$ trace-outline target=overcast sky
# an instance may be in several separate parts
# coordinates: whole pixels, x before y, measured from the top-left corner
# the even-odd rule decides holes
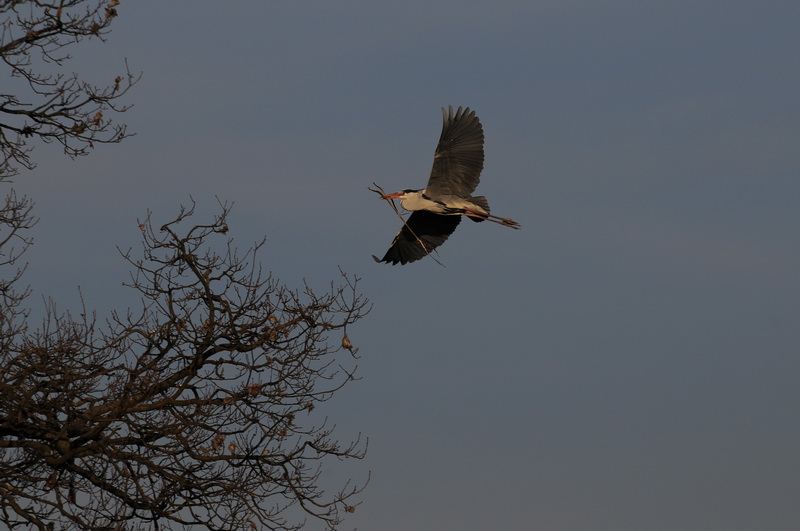
[[[235,203],[230,233],[244,248],[266,235],[263,265],[292,287],[306,281],[322,290],[344,270],[358,277],[375,310],[350,331],[363,378],[326,405],[342,441],[360,432],[370,440],[366,460],[337,469],[335,479],[373,480],[343,529],[394,531],[450,529],[464,531],[540,529],[550,531],[796,530],[800,524],[800,141],[800,5],[799,1],[409,1],[139,2],[122,2],[107,43],[77,46],[70,67],[96,83],[110,83],[127,62],[144,76],[125,101],[134,107],[121,118],[137,136],[72,162],[51,145],[36,147],[37,170],[16,177],[15,187],[35,199],[39,217],[27,278],[35,290],[30,302],[41,310],[41,296],[53,295],[62,310],[77,307],[79,285],[89,306],[102,312],[134,304],[124,287],[128,269],[115,247],[138,246],[137,219],[151,209],[156,223],[168,221],[191,196],[198,202],[199,222],[216,210],[215,196]],[[489,197],[494,212],[521,222],[521,232],[490,224],[463,223],[436,257],[402,267],[374,263],[369,255],[386,252],[400,220],[366,188],[375,182],[389,191],[425,186],[446,105],[472,107],[485,125],[486,161],[479,192]]]

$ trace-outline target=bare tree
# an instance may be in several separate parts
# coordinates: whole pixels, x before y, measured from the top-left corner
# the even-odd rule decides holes
[[[14,312],[14,297],[2,307],[0,367],[0,521],[9,527],[49,529],[56,521],[61,528],[110,529],[202,526],[211,529],[296,529],[304,524],[298,513],[314,516],[333,528],[357,505],[349,499],[362,488],[347,482],[330,495],[320,486],[321,463],[327,459],[360,458],[365,448],[358,440],[341,445],[316,409],[354,377],[355,366],[345,366],[335,354],[357,355],[345,331],[368,311],[367,302],[356,291],[357,280],[343,275],[343,281],[320,294],[307,286],[298,292],[262,275],[255,259],[259,244],[240,257],[229,239],[217,253],[210,241],[227,233],[227,206],[212,223],[178,230],[192,213],[190,208],[156,232],[148,219],[142,222],[143,256],[124,253],[134,270],[130,284],[145,301],[140,311],[113,315],[102,327],[87,311],[77,319],[50,308],[42,328],[29,332],[24,313]]]
[[[86,39],[103,39],[117,13],[118,0],[0,0],[0,59],[10,69],[12,85],[15,93],[0,92],[0,180],[16,175],[20,166],[30,169],[35,165],[31,159],[29,141],[34,138],[47,142],[57,142],[70,157],[86,154],[96,143],[116,143],[128,136],[125,124],[116,124],[111,120],[109,111],[124,112],[128,107],[116,103],[138,79],[127,70],[105,86],[97,86],[82,80],[74,73],[63,72],[64,63],[71,57],[65,49]]]
[[[322,292],[307,285],[296,291],[263,274],[256,257],[263,242],[240,254],[227,236],[229,207],[221,204],[221,213],[209,224],[190,225],[193,206],[156,230],[149,216],[140,223],[143,245],[142,253],[123,252],[132,269],[129,286],[140,295],[142,306],[100,320],[85,307],[77,316],[61,312],[49,301],[42,325],[32,326],[26,302],[31,290],[21,285],[25,268],[21,261],[35,222],[31,201],[9,190],[0,206],[0,522],[6,529],[89,529],[94,530],[184,528],[297,530],[309,517],[332,529],[358,504],[352,499],[364,486],[345,481],[332,488],[322,473],[323,463],[362,457],[366,446],[359,438],[344,444],[337,441],[319,406],[355,377],[357,352],[347,335],[347,328],[368,313],[368,302],[357,292],[357,279],[344,275]],[[86,154],[97,143],[119,142],[127,136],[125,125],[112,123],[109,111],[127,110],[117,102],[138,79],[127,71],[102,88],[60,70],[67,58],[66,48],[85,39],[103,39],[117,13],[118,0],[0,0],[0,58],[10,69],[12,82],[0,88],[0,184],[17,174],[20,168],[33,169],[30,139],[59,143],[70,157]]]

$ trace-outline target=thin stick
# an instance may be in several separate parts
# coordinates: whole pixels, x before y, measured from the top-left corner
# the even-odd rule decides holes
[[[407,221],[400,213],[393,200],[387,197],[388,196],[380,186],[373,182],[373,185],[378,189],[369,188],[367,189],[379,194],[381,198],[387,201],[393,209],[398,217],[401,219],[404,225],[414,237],[428,256],[429,256],[442,267],[446,267],[430,253],[436,249],[434,248],[428,250],[425,244],[408,225]]]

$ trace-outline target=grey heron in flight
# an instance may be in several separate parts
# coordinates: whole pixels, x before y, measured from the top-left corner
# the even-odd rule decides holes
[[[426,256],[439,246],[453,233],[463,215],[476,222],[488,220],[516,229],[521,226],[513,220],[492,215],[486,197],[471,195],[478,185],[484,161],[484,138],[482,126],[474,111],[460,107],[454,112],[451,105],[448,109],[442,108],[443,128],[434,156],[434,162],[426,189],[406,189],[392,194],[382,195],[384,200],[399,199],[402,207],[412,213],[394,239],[382,260],[373,255],[376,262],[404,264],[416,261]]]

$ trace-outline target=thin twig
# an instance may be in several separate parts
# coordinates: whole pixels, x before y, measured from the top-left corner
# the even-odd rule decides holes
[[[393,209],[398,217],[401,219],[404,225],[419,243],[428,256],[429,256],[442,267],[447,267],[431,254],[435,249],[428,250],[425,244],[409,226],[405,218],[400,213],[393,200],[385,192],[382,187],[373,182],[373,185],[378,189],[375,189],[368,187],[369,190],[379,194],[383,200],[387,201]]]

